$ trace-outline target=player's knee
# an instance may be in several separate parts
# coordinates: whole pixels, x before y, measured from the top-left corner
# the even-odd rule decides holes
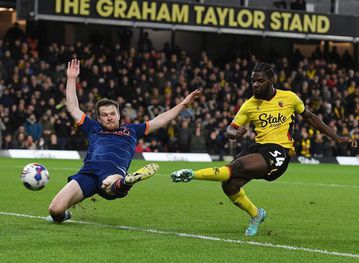
[[[48,208],[48,211],[50,215],[59,215],[65,212],[66,208],[58,203],[56,202],[52,202]]]
[[[239,177],[239,175],[245,173],[246,169],[246,165],[245,164],[242,160],[238,159],[237,159],[229,165],[230,170],[231,168],[231,173],[232,177]]]
[[[222,188],[224,192],[227,196],[230,196],[235,194],[239,192],[241,187],[241,185],[234,182],[235,181],[230,180],[228,181],[222,182]]]

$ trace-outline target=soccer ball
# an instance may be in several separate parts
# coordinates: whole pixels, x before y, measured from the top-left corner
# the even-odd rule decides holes
[[[20,177],[25,187],[29,189],[34,191],[42,189],[48,183],[49,177],[49,173],[47,169],[42,165],[37,163],[31,163],[26,165],[23,169]]]

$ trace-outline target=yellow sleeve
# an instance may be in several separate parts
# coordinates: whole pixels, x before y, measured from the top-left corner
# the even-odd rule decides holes
[[[244,103],[240,108],[233,120],[231,124],[233,127],[238,128],[239,126],[243,126],[247,124],[249,119],[248,113],[247,110],[246,103]]]
[[[295,112],[300,114],[304,112],[305,108],[305,106],[303,102],[295,93],[291,92],[292,93],[293,107]]]

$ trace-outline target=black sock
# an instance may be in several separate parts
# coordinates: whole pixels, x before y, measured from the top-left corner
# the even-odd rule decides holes
[[[65,214],[66,216],[65,211],[63,214],[59,215],[51,215],[52,219],[56,222],[62,222],[65,218]]]
[[[113,187],[113,191],[117,193],[126,192],[128,192],[132,187],[133,186],[125,183],[125,179],[124,178],[120,178],[122,179],[119,179],[114,183],[112,187]]]

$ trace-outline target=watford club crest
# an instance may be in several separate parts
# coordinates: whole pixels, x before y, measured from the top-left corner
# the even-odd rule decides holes
[[[284,104],[281,100],[278,104],[281,108],[283,108]]]

